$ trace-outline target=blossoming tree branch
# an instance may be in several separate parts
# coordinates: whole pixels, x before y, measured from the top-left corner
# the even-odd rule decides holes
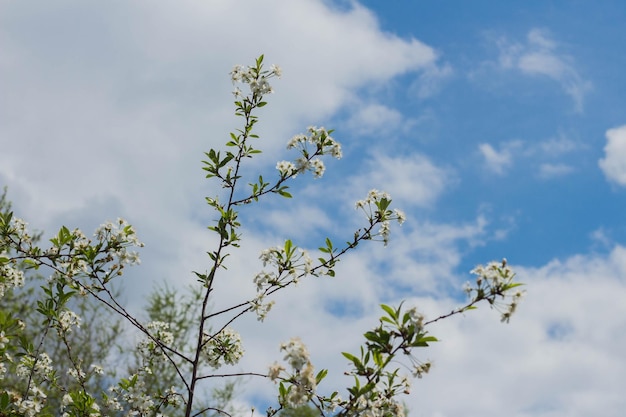
[[[13,385],[0,389],[0,416],[176,416],[231,415],[227,406],[201,395],[212,378],[237,378],[244,375],[267,380],[277,388],[276,404],[266,410],[267,416],[308,403],[316,408],[321,416],[405,416],[401,395],[409,394],[412,376],[420,378],[430,370],[430,362],[419,359],[416,350],[438,340],[426,331],[429,324],[475,308],[483,301],[500,312],[502,320],[508,322],[523,294],[506,260],[474,268],[475,282],[466,284],[467,304],[429,321],[416,307],[382,305],[382,315],[377,326],[364,334],[364,342],[357,352],[341,352],[346,361],[346,373],[353,376],[353,384],[341,392],[325,392],[322,383],[328,371],[315,367],[303,342],[298,337],[278,344],[282,358],[263,370],[225,374],[218,370],[225,365],[236,365],[245,354],[242,340],[236,329],[239,318],[252,313],[260,321],[266,320],[274,303],[273,295],[305,278],[335,275],[335,267],[344,255],[366,242],[389,243],[392,222],[404,223],[406,214],[392,206],[392,198],[385,192],[371,190],[355,204],[364,222],[341,246],[326,238],[315,256],[290,240],[261,252],[262,269],[250,281],[257,295],[220,311],[211,311],[216,282],[237,252],[241,238],[239,208],[267,198],[292,198],[289,189],[298,176],[310,173],[318,179],[325,173],[324,157],[342,158],[341,146],[325,128],[309,127],[306,133],[294,136],[286,146],[296,154],[291,161],[278,161],[273,179],[259,176],[257,182],[243,183],[242,166],[260,152],[255,128],[258,109],[266,105],[265,97],[273,91],[270,81],[282,75],[279,67],[264,68],[262,55],[250,66],[236,66],[230,74],[235,87],[235,114],[241,118],[241,127],[230,135],[223,150],[208,150],[203,166],[208,179],[215,182],[216,195],[206,197],[207,206],[217,214],[217,220],[208,229],[217,236],[216,246],[208,252],[209,264],[206,273],[194,272],[198,282],[184,302],[158,316],[168,292],[152,298],[151,319],[148,323],[130,314],[113,287],[128,266],[140,264],[135,248],[142,246],[133,227],[122,219],[102,225],[90,239],[80,230],[63,227],[49,241],[49,247],[41,247],[37,236],[28,231],[27,224],[7,209],[0,214],[0,298],[29,288],[28,281],[38,273],[47,274],[35,305],[38,321],[28,321],[12,310],[0,311],[0,377]],[[104,363],[87,363],[72,335],[81,331],[82,318],[72,307],[85,297],[137,330],[142,337],[132,350],[135,360],[125,376],[92,381],[107,371]],[[63,359],[46,351],[53,336],[60,343]],[[27,327],[40,325],[36,332]]]

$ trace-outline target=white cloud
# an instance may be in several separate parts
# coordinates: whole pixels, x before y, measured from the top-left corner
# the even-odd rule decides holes
[[[605,157],[599,160],[599,166],[608,180],[613,182],[621,186],[626,186],[626,125],[607,130],[606,134],[607,142],[606,146],[604,147]]]
[[[515,160],[524,161],[524,165],[536,171],[536,176],[545,179],[549,178],[562,177],[574,171],[573,165],[569,162],[561,162],[563,155],[581,150],[584,146],[560,134],[560,136],[537,142],[514,140],[502,142],[497,148],[488,143],[479,144],[478,149],[487,170],[500,175],[504,175],[513,167]]]
[[[401,129],[406,123],[402,114],[396,110],[380,104],[373,103],[359,106],[350,117],[345,126],[347,130],[357,135],[375,136],[392,132]]]
[[[233,123],[228,72],[233,64],[248,62],[264,51],[268,60],[282,64],[285,74],[275,85],[278,95],[269,98],[275,108],[266,123],[276,127],[265,144],[274,148],[283,146],[285,133],[332,113],[345,103],[354,88],[373,82],[383,82],[398,74],[424,67],[435,59],[432,49],[416,40],[404,40],[380,31],[374,15],[360,6],[346,11],[330,10],[320,1],[248,3],[244,6],[226,2],[200,3],[182,0],[174,6],[135,3],[131,5],[94,5],[59,10],[49,4],[45,11],[58,18],[63,30],[55,27],[57,20],[39,21],[41,10],[29,10],[29,5],[15,6],[3,13],[13,24],[5,26],[0,36],[3,51],[14,51],[14,60],[2,67],[2,75],[8,88],[3,94],[3,138],[14,138],[3,154],[10,166],[25,166],[28,158],[42,160],[22,176],[37,176],[37,188],[31,191],[40,200],[63,200],[66,206],[95,188],[115,194],[125,189],[125,178],[144,174],[163,184],[197,160],[198,151],[209,146],[207,135],[217,146]],[[52,187],[57,176],[76,180],[72,191],[65,187]],[[157,166],[178,166],[172,170],[151,170]],[[127,24],[121,24],[117,15],[126,16]],[[302,25],[301,21],[316,21],[316,25]],[[264,21],[262,34],[255,24]],[[239,30],[232,30],[233,21],[238,21]],[[100,16],[96,23],[88,24],[94,16]],[[88,158],[96,150],[100,158]],[[111,170],[112,158],[119,163]],[[73,163],[63,162],[71,154]],[[206,135],[209,125],[214,134]]]
[[[488,170],[500,175],[504,174],[506,169],[511,167],[513,162],[511,151],[505,148],[498,150],[494,149],[489,143],[483,143],[479,145],[479,151],[484,159],[485,165]]]
[[[288,237],[297,241],[305,241],[311,236],[316,234],[322,230],[330,230],[333,226],[333,219],[330,218],[328,213],[318,207],[312,206],[310,203],[285,201],[276,208],[270,211],[261,211],[249,214],[256,225],[262,225],[271,230],[278,236]]]
[[[577,112],[583,112],[585,94],[591,89],[591,83],[581,76],[575,66],[572,58],[558,51],[559,45],[544,31],[536,28],[529,31],[526,43],[511,43],[505,39],[500,39],[498,43],[500,48],[499,64],[502,69],[516,69],[525,74],[549,77],[559,83],[563,89],[574,101]]]
[[[559,155],[576,151],[581,149],[584,147],[581,144],[561,134],[556,137],[548,139],[543,141],[538,144],[538,149],[532,151],[536,153],[540,153],[541,155],[554,157]]]
[[[589,236],[592,241],[594,246],[598,246],[604,249],[608,249],[614,245],[614,241],[611,237],[610,231],[603,227],[599,227],[599,228],[591,232]]]
[[[560,177],[567,175],[573,172],[574,168],[569,165],[561,163],[554,164],[548,163],[544,163],[540,165],[538,175],[541,178],[547,179],[551,178]]]
[[[509,324],[500,324],[498,313],[483,305],[478,310],[432,324],[428,330],[442,341],[415,352],[419,360],[433,360],[434,366],[424,379],[414,381],[411,395],[404,397],[412,416],[456,415],[534,417],[563,415],[581,417],[598,414],[611,417],[618,417],[626,405],[621,389],[625,381],[626,363],[623,352],[626,347],[626,281],[626,248],[617,245],[608,255],[580,255],[551,262],[537,269],[514,266],[520,280],[526,284],[527,295]],[[341,374],[348,366],[336,350],[356,352],[362,333],[373,327],[380,312],[377,306],[381,302],[394,304],[406,298],[406,306],[416,305],[430,320],[446,313],[463,302],[446,296],[451,285],[463,279],[454,275],[461,258],[460,245],[463,241],[482,240],[487,232],[483,218],[474,223],[456,226],[417,224],[412,229],[393,234],[390,246],[385,249],[377,244],[365,244],[358,255],[346,258],[339,265],[337,278],[304,280],[298,288],[283,295],[260,332],[252,324],[246,328],[247,342],[252,348],[246,363],[250,365],[270,363],[279,357],[277,345],[268,340],[283,340],[291,335],[301,335],[314,355],[314,365],[330,369],[329,378],[319,387],[324,392],[340,389],[347,380]],[[248,391],[271,396],[276,388],[260,381],[250,383]],[[332,305],[348,312],[347,316],[335,316],[328,309]],[[281,326],[271,326],[275,320],[281,322]]]
[[[182,0],[173,4],[145,2],[121,3],[95,3],[69,2],[62,7],[52,4],[3,3],[0,9],[3,23],[0,27],[0,76],[5,87],[0,102],[0,134],[3,150],[0,154],[0,181],[7,181],[15,206],[34,226],[52,232],[60,220],[82,219],[82,226],[92,230],[105,219],[126,216],[146,239],[145,263],[155,270],[145,275],[161,278],[180,266],[186,271],[201,268],[165,260],[164,252],[179,260],[196,244],[189,241],[195,227],[207,224],[214,216],[203,202],[204,197],[218,192],[201,174],[202,151],[221,146],[240,122],[233,114],[231,85],[228,73],[234,64],[249,64],[261,53],[265,53],[267,64],[276,63],[283,67],[283,78],[274,82],[276,94],[268,97],[269,105],[263,109],[258,127],[265,153],[258,159],[275,171],[269,157],[277,158],[291,135],[330,116],[354,99],[357,88],[387,82],[396,75],[418,70],[432,64],[435,58],[432,48],[414,39],[403,39],[381,30],[374,14],[357,4],[346,10],[335,9],[317,0],[246,2]]]
[[[620,416],[626,400],[619,392],[625,381],[626,362],[622,353],[626,346],[626,307],[622,301],[626,295],[626,266],[625,262],[626,248],[617,245],[609,256],[576,256],[562,261],[554,261],[543,267],[534,269],[517,268],[519,279],[526,283],[527,296],[509,325],[499,325],[492,311],[487,308],[435,326],[430,330],[435,336],[440,335],[443,340],[421,355],[434,359],[435,363],[431,374],[417,384],[409,405],[414,404],[415,415],[448,415],[493,416],[506,415],[519,417],[564,415],[578,417],[599,414],[615,417]],[[454,393],[454,401],[450,401],[450,393]]]
[[[471,222],[456,224],[441,224],[424,221],[414,218],[408,218],[406,227],[396,233],[392,232],[390,248],[385,252],[379,251],[368,256],[372,263],[372,267],[377,264],[383,264],[388,269],[385,275],[386,288],[385,295],[400,300],[408,293],[413,294],[435,294],[440,297],[445,297],[458,279],[454,271],[462,260],[463,253],[460,247],[473,246],[481,246],[487,241],[495,238],[491,233],[487,218],[481,215]],[[391,269],[386,265],[395,265]]]
[[[436,95],[441,89],[444,83],[452,77],[454,73],[452,66],[448,63],[440,65],[433,64],[426,67],[419,76],[417,80],[413,83],[409,89],[416,94],[418,98],[425,99]]]
[[[375,188],[389,193],[397,206],[401,207],[405,205],[420,207],[431,207],[450,184],[454,183],[454,175],[452,171],[446,168],[438,166],[424,155],[417,153],[394,157],[380,153],[375,155],[368,161],[364,171],[350,178],[348,182],[348,191],[341,193],[353,202],[364,197],[370,188]]]

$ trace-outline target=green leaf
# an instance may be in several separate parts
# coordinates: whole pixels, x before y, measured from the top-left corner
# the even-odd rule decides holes
[[[292,195],[288,192],[281,189],[280,189],[276,191],[278,194],[286,198],[292,198]]]
[[[359,359],[353,355],[349,353],[345,352],[342,352],[342,355],[346,358],[351,361],[357,366],[361,366],[361,363]]]
[[[367,384],[360,390],[361,392],[361,394],[366,394],[371,391],[376,387],[376,383],[373,381]]]
[[[294,250],[295,252],[295,247],[293,246],[292,241],[288,239],[285,242],[284,250],[286,255],[286,258],[289,259],[292,257]]]
[[[325,378],[328,373],[328,370],[324,369],[323,369],[317,374],[316,379],[316,384],[318,384]]]
[[[398,315],[394,309],[389,306],[385,305],[386,304],[381,304],[380,307],[395,321],[393,322],[397,322],[398,316]]]
[[[379,201],[378,206],[379,210],[382,212],[386,211],[390,204],[391,204],[391,200],[389,199],[383,198]]]
[[[70,238],[71,240],[71,235],[69,230],[66,226],[62,226],[57,235],[55,245],[62,246],[69,242]]]
[[[381,343],[382,339],[381,338],[377,333],[370,331],[369,331],[365,333],[364,336],[367,340],[377,343]]]
[[[431,342],[436,342],[439,340],[436,337],[432,336],[428,336],[421,338],[422,341]]]
[[[221,161],[219,162],[219,166],[217,167],[221,168],[225,166],[229,161],[233,159],[234,155],[233,154],[229,152],[225,158]]]
[[[10,402],[9,394],[6,392],[2,392],[4,393],[0,394],[0,409],[4,410],[8,409]]]
[[[382,368],[384,364],[383,361],[383,357],[381,353],[382,352],[376,351],[372,354],[374,362],[379,368]]]
[[[411,343],[411,346],[416,347],[425,347],[429,346],[428,342],[436,342],[439,340],[438,339],[432,336],[425,336],[416,340],[415,342]]]

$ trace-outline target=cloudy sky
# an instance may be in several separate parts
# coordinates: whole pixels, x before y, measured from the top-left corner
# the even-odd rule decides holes
[[[311,279],[280,295],[268,319],[260,325],[253,318],[239,322],[248,355],[242,368],[262,372],[279,356],[278,344],[296,335],[307,342],[317,368],[329,368],[328,393],[346,383],[341,374],[348,365],[338,352],[357,349],[361,334],[376,324],[379,303],[407,302],[433,318],[464,302],[460,288],[475,265],[506,257],[526,284],[527,296],[510,325],[500,324],[498,315],[487,308],[431,326],[430,332],[443,341],[417,355],[435,361],[430,375],[414,383],[411,395],[404,398],[413,417],[510,416],[622,416],[626,403],[626,143],[626,28],[626,6],[620,1],[435,2],[431,1],[210,0],[85,2],[68,0],[53,2],[0,1],[0,186],[7,186],[17,215],[50,234],[63,225],[93,230],[100,223],[122,216],[135,225],[145,245],[141,265],[125,278],[126,297],[131,309],[138,312],[149,289],[163,280],[181,287],[193,281],[192,270],[207,270],[213,238],[205,228],[214,216],[203,200],[219,191],[201,172],[202,151],[221,146],[240,124],[233,111],[229,72],[235,64],[249,64],[261,53],[284,70],[260,115],[258,130],[263,155],[247,171],[272,177],[276,161],[295,157],[284,148],[290,137],[313,125],[335,128],[334,138],[343,144],[344,159],[328,161],[323,179],[299,176],[292,186],[294,200],[270,199],[241,213],[245,240],[219,284],[217,306],[244,300],[255,291],[251,278],[261,269],[258,251],[291,238],[303,248],[318,248],[326,236],[346,241],[361,224],[353,205],[372,188],[388,191],[409,220],[393,231],[388,248],[372,242],[342,261],[335,279]],[[267,404],[275,388],[270,382],[250,380],[241,403]]]

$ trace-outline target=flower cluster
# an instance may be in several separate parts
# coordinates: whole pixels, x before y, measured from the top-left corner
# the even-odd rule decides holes
[[[291,384],[281,399],[281,403],[291,408],[294,408],[304,404],[310,400],[315,393],[317,383],[314,371],[314,367],[310,361],[308,350],[302,341],[298,338],[292,338],[289,342],[281,343],[280,350],[285,352],[284,360],[289,364],[293,371],[292,375],[286,375],[282,379]],[[285,369],[282,365],[276,363],[270,366],[268,376],[271,380],[275,381],[280,378]]]
[[[121,275],[125,265],[140,264],[138,253],[129,249],[133,247],[140,247],[144,245],[137,239],[134,229],[124,219],[118,219],[115,223],[109,222],[99,227],[94,234],[96,240],[95,244],[78,229],[71,231],[63,226],[56,236],[50,239],[52,246],[44,250],[34,246],[32,237],[27,230],[27,223],[18,218],[5,214],[0,217],[0,297],[9,289],[24,286],[24,274],[21,269],[25,267],[37,268],[41,266],[50,267],[53,271],[49,279],[51,284],[57,283],[70,286],[83,292],[96,289],[101,290],[102,284],[108,282],[112,277]],[[83,283],[79,284],[77,279],[82,275],[99,281],[99,285]]]
[[[281,68],[276,65],[272,65],[269,71],[260,71],[260,61],[257,66],[250,66],[236,65],[230,73],[233,84],[240,83],[248,84],[253,95],[260,96],[267,94],[273,93],[273,89],[268,80],[272,77],[280,77],[282,74]],[[233,92],[236,97],[242,97],[242,92],[237,86]]]
[[[3,330],[1,331],[0,332],[0,350],[6,349],[5,348],[7,344],[8,344],[10,340],[6,335],[5,331]]]
[[[79,415],[87,417],[98,417],[102,416],[100,406],[95,401],[95,399],[83,391],[65,393],[62,399],[61,404],[62,417],[66,417]]]
[[[42,410],[45,405],[47,398],[47,394],[38,386],[42,383],[55,381],[55,374],[52,365],[52,361],[48,354],[41,353],[37,356],[28,354],[21,357],[15,368],[15,375],[29,381],[27,394],[23,396],[21,393],[14,392],[10,392],[11,403],[14,403],[21,415],[26,416],[37,416]],[[5,353],[5,359],[9,362],[13,362],[13,358]],[[4,371],[0,373],[0,377],[6,370],[3,363],[1,367]]]
[[[280,347],[280,351],[285,351],[285,355],[284,360],[288,362],[291,367],[296,371],[301,371],[305,365],[309,363],[309,354],[307,349],[303,342],[298,338],[293,338],[288,342],[282,343]]]
[[[44,352],[35,357],[28,355],[22,356],[19,363],[16,368],[16,374],[19,376],[26,377],[32,375],[36,376],[43,380],[49,380],[53,375],[54,371],[52,367],[52,361],[48,354]]]
[[[291,241],[286,241],[285,247],[276,246],[263,250],[259,256],[264,266],[270,265],[276,268],[278,275],[271,273],[261,272],[255,277],[254,281],[257,286],[257,291],[261,291],[264,288],[281,284],[280,276],[286,271],[293,282],[297,283],[299,274],[298,271],[301,271],[301,275],[307,275],[311,273],[312,269],[313,261],[307,251],[301,248],[296,248],[292,246]]]
[[[45,404],[47,397],[45,393],[39,388],[35,386],[31,386],[29,390],[29,394],[26,400],[19,397],[16,403],[20,415],[27,417],[34,417],[39,415],[43,408]]]
[[[32,236],[28,233],[27,224],[24,220],[10,215],[0,216],[0,298],[4,297],[6,292],[14,288],[23,287],[24,283],[24,273],[20,268],[17,260],[11,257],[9,253],[9,248],[15,248],[28,247],[32,246]]]
[[[127,415],[140,415],[138,416],[150,415],[152,410],[154,409],[155,404],[151,397],[145,393],[145,384],[143,380],[137,379],[136,374],[131,376],[130,381],[136,381],[133,385],[125,389],[117,386],[109,387],[110,396],[107,400],[107,407],[112,410],[119,411],[124,411],[124,407],[121,403],[125,403],[129,405],[130,411]]]
[[[476,285],[474,288],[468,281],[464,286],[464,291],[472,298],[474,302],[486,299],[492,307],[498,310],[501,314],[501,322],[508,322],[526,292],[517,287],[523,284],[513,282],[516,275],[505,259],[500,262],[493,261],[485,266],[479,265],[470,272],[477,276],[476,281]],[[501,301],[509,298],[508,304]]]
[[[138,240],[134,228],[123,219],[119,217],[116,222],[108,222],[100,226],[95,232],[95,237],[100,241],[107,242],[110,250],[111,254],[115,256],[120,264],[136,265],[141,263],[137,251],[128,251],[128,247],[142,247],[145,245]]]
[[[216,369],[225,364],[232,365],[237,364],[243,356],[244,352],[240,335],[230,327],[226,327],[215,335],[211,336],[205,334],[205,338],[202,349],[203,356],[210,366]]]
[[[275,303],[275,301],[264,302],[265,294],[259,293],[250,303],[252,312],[253,310],[257,315],[257,320],[263,322],[269,312]]]
[[[151,367],[147,366],[143,366],[127,378],[122,378],[116,386],[111,386],[108,390],[108,395],[104,396],[105,402],[105,406],[109,412],[105,415],[118,415],[120,411],[126,411],[126,416],[147,416],[164,417],[160,410],[168,406],[177,407],[181,405],[181,395],[172,387],[161,390],[157,393],[149,392],[154,389],[149,379],[154,375]],[[154,321],[147,326],[160,341],[171,343],[172,336],[166,323]],[[148,349],[149,352],[154,352],[154,349]],[[145,350],[140,352],[144,354]]]
[[[24,243],[28,244],[32,243],[32,237],[29,233],[27,228],[28,224],[27,222],[20,218],[10,216],[6,231],[6,236],[11,235],[18,237],[18,244]],[[5,245],[4,241],[2,246]]]
[[[82,382],[85,380],[86,375],[84,371],[79,367],[74,367],[69,369],[68,368],[67,374],[77,381]]]
[[[74,312],[70,310],[64,310],[59,314],[58,321],[59,331],[64,333],[67,332],[71,332],[72,327],[80,327],[81,318]]]
[[[348,413],[349,416],[382,417],[404,417],[406,414],[403,404],[398,402],[375,389],[366,396],[361,396],[357,399],[355,409]]]
[[[283,177],[296,176],[297,174],[297,169],[295,165],[291,162],[282,160],[284,161],[279,161],[276,165],[276,169],[278,170],[282,178]]]
[[[424,374],[427,374],[430,370],[432,363],[429,361],[425,362],[417,362],[414,364],[413,371],[413,375],[418,378],[422,378]]]
[[[16,268],[14,263],[9,262],[8,255],[4,254],[0,254],[0,298],[3,297],[7,290],[11,290],[12,288],[23,287],[24,283],[24,274],[21,270]]]
[[[417,310],[417,307],[413,307],[404,312],[409,316],[410,320],[410,325],[414,326],[415,328],[418,332],[422,332],[424,328],[424,324],[425,316]]]
[[[155,361],[160,361],[165,360],[165,353],[161,345],[170,346],[174,340],[174,336],[169,330],[169,324],[161,321],[154,321],[147,324],[147,329],[152,337],[146,337],[137,344],[137,349],[144,361],[151,364]]]
[[[375,189],[371,189],[364,200],[358,200],[355,205],[357,209],[361,209],[366,215],[371,226],[380,222],[380,228],[378,232],[369,237],[380,236],[385,245],[388,245],[390,234],[390,221],[396,220],[400,225],[404,223],[406,219],[404,212],[398,209],[390,210],[388,208],[392,200],[389,194],[385,192],[381,192]]]
[[[313,265],[313,261],[306,250],[293,247],[291,241],[287,240],[284,247],[277,246],[262,250],[260,257],[264,267],[270,265],[276,269],[276,272],[270,272],[262,271],[256,274],[253,281],[256,286],[257,291],[257,295],[253,300],[249,302],[251,310],[256,312],[258,321],[263,321],[275,302],[274,301],[264,302],[266,295],[271,289],[283,287],[290,284],[297,284],[302,276],[306,276],[312,272]]]
[[[94,233],[95,242],[87,238],[81,230],[75,229],[71,232],[63,226],[55,238],[51,239],[53,246],[44,252],[49,263],[40,257],[40,263],[53,266],[53,272],[49,279],[50,283],[60,283],[79,290],[83,296],[89,291],[102,291],[105,285],[112,279],[122,275],[125,267],[140,264],[139,254],[130,248],[145,246],[137,238],[134,228],[123,219],[119,218],[114,222],[108,222],[98,227]],[[88,280],[79,280],[86,276]]]
[[[341,145],[333,139],[330,135],[332,131],[327,131],[324,127],[319,128],[314,126],[309,126],[307,135],[303,134],[296,135],[288,142],[287,149],[297,149],[302,156],[296,159],[295,163],[287,161],[278,161],[276,168],[283,178],[296,175],[308,171],[312,171],[316,179],[322,177],[326,169],[323,161],[317,156],[330,155],[335,158],[340,159],[342,155]]]

